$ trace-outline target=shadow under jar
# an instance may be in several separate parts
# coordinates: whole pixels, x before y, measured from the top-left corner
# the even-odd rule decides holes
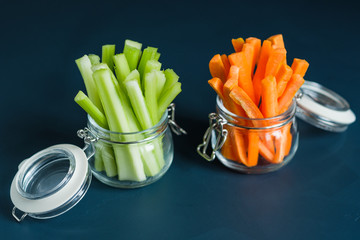
[[[94,156],[89,159],[89,164],[93,174],[99,181],[111,186],[121,188],[135,188],[148,185],[160,179],[167,171],[172,163],[174,152],[173,141],[171,131],[168,125],[169,118],[166,112],[162,117],[158,124],[151,128],[139,132],[125,133],[113,132],[101,127],[88,115],[88,130],[95,140],[93,142],[95,150]]]
[[[260,174],[274,171],[281,168],[291,161],[297,150],[299,138],[295,115],[296,111],[296,103],[294,99],[287,111],[277,116],[270,118],[255,119],[239,116],[227,110],[223,104],[219,97],[216,98],[216,108],[217,112],[209,114],[210,126],[205,134],[203,143],[199,145],[198,150],[199,154],[209,161],[215,160],[215,155],[222,164],[229,168],[248,174]],[[210,154],[206,152],[211,139],[212,151]]]

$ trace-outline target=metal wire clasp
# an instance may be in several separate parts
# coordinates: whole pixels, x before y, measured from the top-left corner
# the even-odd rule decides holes
[[[210,115],[209,113],[209,127],[206,131],[203,137],[203,141],[202,143],[198,145],[197,150],[198,154],[202,156],[204,158],[209,161],[213,161],[215,158],[215,154],[223,145],[226,139],[228,132],[227,130],[223,128],[223,125],[227,123],[227,121],[215,113],[211,113]],[[219,133],[218,134],[215,145],[212,149],[212,151],[210,155],[207,154],[207,150],[210,142],[213,130],[217,131]]]
[[[171,130],[177,135],[182,135],[182,134],[186,135],[187,133],[184,129],[179,126],[175,121],[175,104],[173,103],[171,103],[168,108],[168,119]]]
[[[77,131],[77,135],[82,139],[84,139],[85,146],[83,149],[88,159],[89,159],[95,154],[95,150],[94,143],[98,141],[98,139],[89,129],[85,127],[84,129],[81,129]]]

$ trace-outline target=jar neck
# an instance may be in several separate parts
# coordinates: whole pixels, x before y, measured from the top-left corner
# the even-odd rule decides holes
[[[243,128],[250,129],[261,129],[281,127],[281,126],[285,125],[294,119],[296,111],[296,102],[294,98],[291,104],[285,112],[273,117],[269,118],[249,118],[246,116],[239,116],[233,113],[226,108],[223,104],[222,100],[217,96],[216,101],[216,105],[217,113],[227,121],[227,125]]]
[[[152,127],[147,129],[135,132],[127,132],[121,133],[108,130],[101,127],[88,115],[88,127],[92,134],[98,139],[114,143],[126,144],[133,143],[138,143],[142,141],[146,141],[155,138],[159,135],[164,134],[164,133],[168,127],[168,115],[166,111],[163,115],[158,123]]]

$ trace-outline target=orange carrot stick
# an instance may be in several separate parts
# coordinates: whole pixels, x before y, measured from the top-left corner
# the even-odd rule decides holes
[[[221,149],[221,152],[223,156],[227,159],[234,161],[239,161],[239,160],[235,152],[235,148],[236,148],[235,144],[233,142],[233,128],[226,125],[223,127],[228,130],[228,136]]]
[[[253,78],[253,84],[255,99],[255,104],[258,105],[260,101],[261,95],[261,81],[265,76],[266,65],[271,52],[272,51],[271,42],[267,40],[264,40],[261,48],[257,66],[256,71]]]
[[[273,163],[275,163],[277,164],[282,162],[284,158],[287,154],[288,142],[289,142],[288,135],[289,129],[291,125],[290,124],[286,124],[288,125],[283,126],[281,130],[280,129],[281,134],[280,134],[275,137],[276,151]]]
[[[262,157],[268,161],[271,162],[274,160],[274,153],[271,152],[264,143],[260,140],[259,143],[259,152]]]
[[[271,41],[272,45],[272,46],[274,49],[279,48],[285,48],[283,37],[283,35],[281,34],[276,34],[278,35],[274,35],[268,38],[267,40]]]
[[[277,90],[276,81],[275,77],[270,75],[263,79],[261,83],[262,83],[262,95],[261,110],[264,117],[267,118],[273,117],[277,115],[278,113],[278,103],[277,101],[278,97]]]
[[[250,69],[247,63],[247,61],[244,52],[237,52],[239,53],[234,53],[228,56],[231,65],[236,65],[239,69],[239,75],[238,84],[247,94],[254,102],[255,98],[255,97],[253,85],[251,78]]]
[[[259,148],[259,136],[256,131],[253,131],[249,130],[248,133],[248,155],[247,166],[250,167],[256,166],[258,162]]]
[[[226,76],[228,75],[230,68],[230,64],[226,54],[222,54],[221,57],[221,59],[223,63],[225,70]]]
[[[293,71],[290,66],[289,66],[286,64],[282,64],[278,72],[275,77],[276,77],[277,85],[277,93],[279,98],[283,93],[286,87],[286,86],[292,75]]]
[[[253,37],[250,37],[245,40],[245,43],[248,43],[254,46],[254,56],[253,63],[254,65],[257,64],[260,53],[261,45],[261,40],[257,38]]]
[[[235,86],[230,93],[230,97],[233,101],[242,106],[246,113],[249,118],[263,118],[263,116],[259,109],[251,99],[241,87]]]
[[[246,43],[243,45],[242,52],[244,52],[244,53],[246,60],[247,64],[249,67],[250,74],[251,78],[253,77],[255,65],[255,50],[254,46],[248,43]]]
[[[215,77],[209,80],[208,81],[209,85],[213,88],[222,101],[224,102],[223,89],[223,83],[220,78]]]
[[[223,93],[225,101],[227,104],[227,106],[225,106],[228,110],[234,113],[239,116],[245,116],[244,110],[236,103],[229,97],[230,92],[231,92],[234,87],[238,86],[238,82],[239,68],[236,66],[234,65],[230,67],[228,78],[223,88]]]
[[[291,127],[291,123],[289,123],[289,127],[287,129],[286,135],[287,141],[285,149],[285,156],[287,156],[290,152],[292,145],[292,140]]]
[[[298,74],[303,77],[304,77],[307,70],[309,66],[309,64],[306,60],[295,58],[293,61],[291,68],[292,68],[294,74]]]
[[[284,93],[282,94],[278,100],[278,104],[279,114],[280,114],[286,111],[290,104],[291,104],[292,100],[296,94],[296,93],[300,88],[304,82],[304,80],[302,76],[298,74],[293,74],[285,89]]]
[[[234,48],[235,52],[240,52],[242,49],[244,42],[243,38],[238,38],[236,39],[232,39],[232,44]]]
[[[236,155],[239,160],[239,162],[247,166],[246,146],[245,139],[241,130],[239,129],[234,128],[233,143],[235,144],[235,148],[234,150]]]
[[[283,48],[277,48],[272,51],[269,57],[268,61],[266,65],[265,76],[270,76],[268,75],[276,76],[277,73],[281,65],[284,61],[286,58],[286,50]]]
[[[216,77],[220,78],[223,82],[224,84],[227,78],[227,75],[226,70],[221,58],[220,54],[217,54],[210,60],[209,65],[210,72],[212,76],[212,77]]]

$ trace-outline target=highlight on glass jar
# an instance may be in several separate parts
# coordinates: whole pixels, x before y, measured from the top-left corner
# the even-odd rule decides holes
[[[211,113],[209,116],[210,125],[204,136],[203,143],[198,146],[198,153],[206,159],[210,161],[214,160],[216,156],[225,166],[243,173],[254,174],[264,173],[274,171],[286,165],[293,157],[296,152],[298,145],[298,131],[295,117],[296,107],[294,100],[287,111],[277,116],[269,118],[253,119],[236,115],[225,108],[220,98],[217,96],[216,103],[217,113]]]

